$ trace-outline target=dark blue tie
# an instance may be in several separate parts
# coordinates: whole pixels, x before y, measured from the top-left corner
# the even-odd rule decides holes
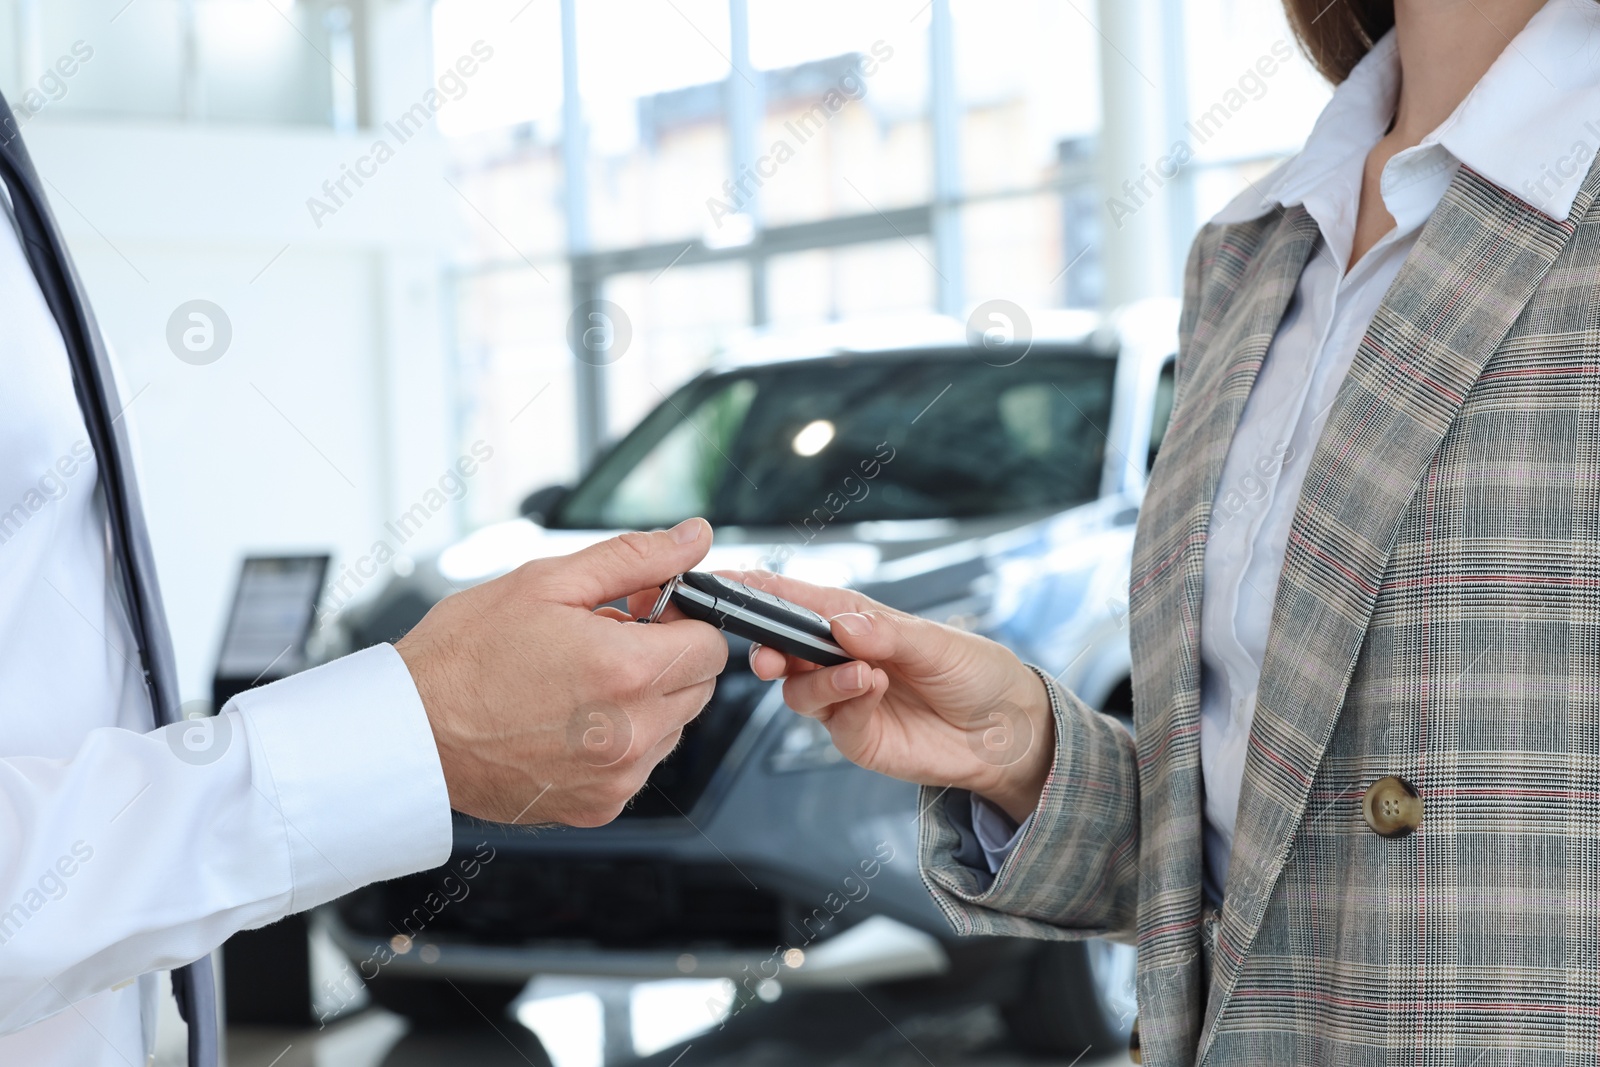
[[[180,718],[175,662],[131,460],[131,453],[105,345],[8,104],[0,96],[0,176],[8,188],[23,249],[63,338],[71,363],[75,391],[99,465],[118,570],[157,725],[171,724]],[[207,957],[172,972],[173,986],[180,1011],[188,1026],[189,1067],[216,1067],[218,1060],[217,1009],[211,959]]]

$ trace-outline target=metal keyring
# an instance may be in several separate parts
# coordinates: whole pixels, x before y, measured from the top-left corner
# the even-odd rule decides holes
[[[646,616],[640,617],[637,621],[648,623],[657,622],[667,606],[681,579],[681,575],[672,577],[661,588],[661,593],[651,610]]]

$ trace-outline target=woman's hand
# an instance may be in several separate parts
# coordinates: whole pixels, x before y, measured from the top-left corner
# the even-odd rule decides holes
[[[752,651],[751,667],[761,679],[784,677],[784,697],[790,708],[823,722],[843,755],[863,767],[918,784],[964,788],[991,800],[1019,822],[1035,809],[1054,758],[1054,723],[1044,684],[1011,651],[988,639],[887,608],[855,592],[821,587],[760,571],[727,574],[743,583],[806,607],[830,619],[834,640],[858,661],[825,669],[760,645]]]

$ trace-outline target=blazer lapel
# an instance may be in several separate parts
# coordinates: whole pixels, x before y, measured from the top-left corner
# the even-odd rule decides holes
[[[1209,1033],[1231,993],[1304,813],[1311,785],[1337,720],[1400,522],[1434,454],[1477,378],[1589,208],[1599,171],[1592,171],[1565,221],[1554,221],[1463,166],[1426,226],[1358,348],[1313,455],[1294,516],[1275,602],[1250,736],[1206,1026]]]
[[[1195,1006],[1187,1010],[1146,1010],[1141,1018],[1141,1040],[1148,1063],[1188,1062],[1200,1040],[1200,1001],[1204,988],[1200,969],[1201,789],[1198,738],[1200,687],[1199,627],[1204,551],[1212,504],[1229,445],[1254,379],[1320,234],[1302,208],[1225,230],[1216,253],[1212,289],[1200,299],[1199,319],[1188,347],[1178,403],[1140,514],[1130,595],[1130,617],[1143,825],[1162,829],[1159,846],[1147,840],[1139,910],[1140,1002],[1145,1005]]]

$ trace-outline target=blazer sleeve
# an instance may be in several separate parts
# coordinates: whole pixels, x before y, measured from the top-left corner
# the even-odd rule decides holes
[[[1099,937],[1131,942],[1135,936],[1139,842],[1139,789],[1133,737],[1119,721],[1090,708],[1035,666],[1048,691],[1056,730],[1056,756],[1038,806],[1015,848],[993,876],[972,865],[972,833],[941,802],[941,791],[924,786],[921,799],[920,861],[923,878],[939,907],[958,934],[1021,936],[1063,941]]]
[[[945,805],[939,791],[924,787],[921,798],[920,862],[924,881],[954,930],[963,935],[1002,935],[1067,940],[1101,937],[1132,943],[1136,934],[1140,842],[1138,769],[1133,737],[1118,720],[1093,710],[1035,666],[1049,693],[1056,729],[1056,759],[1037,808],[1010,854],[991,877],[969,818],[966,793]],[[1202,227],[1191,246],[1186,266],[1175,377],[1174,418],[1182,406],[1191,365],[1188,355],[1202,322],[1201,310],[1215,290],[1206,284],[1214,271],[1225,227],[1214,223]]]

